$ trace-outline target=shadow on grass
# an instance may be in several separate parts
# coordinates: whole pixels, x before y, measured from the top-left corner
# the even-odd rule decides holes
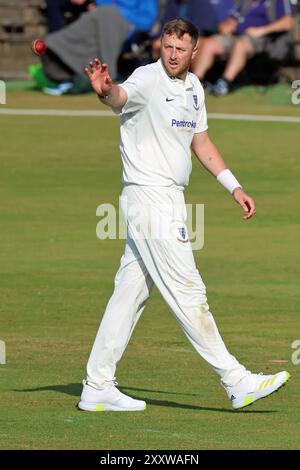
[[[150,399],[149,397],[136,396],[131,394],[130,396],[135,399],[147,401],[145,402],[149,405],[160,406],[184,409],[190,410],[207,411],[230,413],[241,414],[241,413],[262,414],[274,413],[278,411],[272,410],[245,410],[238,412],[232,409],[220,408],[204,407],[186,404],[179,403],[172,401],[154,399]],[[82,389],[82,384],[74,383],[63,385],[50,385],[42,387],[25,389],[16,389],[13,391],[20,392],[54,391],[64,393],[76,397],[80,397]],[[171,393],[175,394],[177,392],[167,392],[155,390],[134,388],[130,387],[123,386],[121,390],[125,390],[142,391],[158,393]],[[196,394],[192,394],[192,396],[197,396]],[[181,393],[177,393],[181,395]]]

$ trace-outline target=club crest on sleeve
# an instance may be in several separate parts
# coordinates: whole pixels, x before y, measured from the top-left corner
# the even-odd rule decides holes
[[[198,102],[198,97],[197,95],[193,95],[194,104],[194,108],[197,110],[199,109]]]
[[[186,229],[183,225],[182,227],[179,227],[178,230],[179,233],[178,240],[182,242],[188,242],[187,230]]]

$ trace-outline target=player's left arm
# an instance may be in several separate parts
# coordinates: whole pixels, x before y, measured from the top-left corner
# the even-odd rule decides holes
[[[197,158],[200,162],[225,188],[229,190],[236,202],[241,206],[245,213],[243,219],[246,220],[250,219],[256,212],[255,202],[251,197],[246,194],[238,182],[227,167],[220,153],[215,145],[210,139],[207,131],[195,133],[192,142],[192,149]]]

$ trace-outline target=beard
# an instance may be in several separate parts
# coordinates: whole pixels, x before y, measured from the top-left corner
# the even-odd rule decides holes
[[[162,62],[166,71],[169,76],[178,78],[182,79],[185,78],[187,72],[188,72],[190,65],[190,60],[187,60],[183,62],[185,63],[174,62],[174,67],[172,67],[168,60],[165,60],[162,56]]]

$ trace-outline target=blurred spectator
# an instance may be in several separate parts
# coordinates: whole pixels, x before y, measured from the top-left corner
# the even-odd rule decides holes
[[[226,19],[234,5],[234,0],[168,0],[163,10],[159,29],[153,38],[152,45],[152,54],[154,59],[158,58],[160,54],[160,37],[162,28],[165,23],[175,18],[183,18],[193,22],[198,29],[202,37],[208,36],[218,31],[218,24]],[[202,39],[198,42],[198,48],[202,40]]]
[[[96,57],[100,58],[102,62],[107,63],[113,80],[117,75],[117,61],[125,41],[137,31],[149,31],[157,18],[158,10],[158,0],[96,0],[97,8],[81,15],[79,19],[59,31],[49,34],[45,41],[48,48],[42,59],[44,71],[48,79],[57,83],[57,86],[45,89],[50,94],[57,95],[72,91],[75,83],[86,83],[86,78],[84,74],[84,69],[87,64]]]
[[[46,0],[46,13],[48,28],[49,32],[53,32],[57,31],[61,29],[65,26],[72,21],[76,20],[82,13],[91,9],[95,7],[94,0]]]
[[[207,71],[213,66],[216,57],[227,57],[228,61],[223,74],[212,87],[212,92],[218,96],[225,95],[230,91],[231,85],[237,76],[244,68],[248,60],[257,54],[265,52],[273,59],[281,60],[286,56],[291,44],[291,37],[289,33],[294,25],[293,16],[294,10],[290,0],[240,0],[232,10],[230,16],[219,25],[220,34],[212,36],[206,40],[195,59],[192,70],[202,81]]]

